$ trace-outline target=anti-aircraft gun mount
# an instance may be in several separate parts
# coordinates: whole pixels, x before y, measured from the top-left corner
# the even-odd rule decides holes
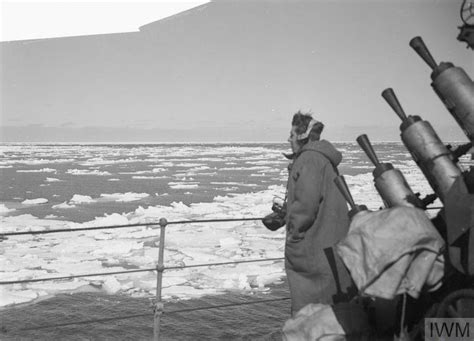
[[[400,128],[402,141],[423,173],[435,193],[421,200],[411,190],[401,174],[390,164],[380,162],[366,135],[358,136],[357,141],[375,166],[373,173],[375,186],[387,206],[386,210],[406,209],[398,206],[407,206],[411,204],[417,208],[426,209],[427,198],[439,197],[443,205],[437,215],[431,221],[440,234],[445,243],[443,255],[445,260],[441,287],[432,292],[425,292],[417,299],[408,298],[402,309],[398,301],[399,309],[408,312],[404,325],[409,334],[403,334],[410,340],[423,340],[424,318],[467,317],[474,317],[474,165],[467,171],[463,171],[458,164],[460,157],[469,152],[474,141],[474,84],[464,70],[448,62],[436,63],[420,37],[410,40],[410,45],[432,69],[432,87],[471,142],[452,150],[442,142],[429,122],[418,116],[406,115],[392,89],[386,89],[381,94],[402,121]],[[343,176],[337,176],[334,181],[351,208],[349,215],[353,224],[357,214],[368,209],[363,205],[356,205]],[[474,7],[469,4],[470,17],[474,18]],[[471,26],[473,34],[470,38],[474,41],[474,26]],[[381,181],[389,175],[390,181]],[[464,11],[466,1],[462,3]]]
[[[445,146],[436,133],[429,122],[423,120],[418,116],[407,116],[403,110],[393,90],[389,88],[383,91],[382,95],[402,121],[400,128],[402,141],[411,154],[414,160],[422,171],[436,194],[444,205],[435,224],[446,240],[448,244],[450,263],[459,271],[470,276],[474,275],[474,234],[472,230],[474,206],[474,194],[468,189],[468,179],[473,175],[472,170],[463,174],[456,162],[458,157]]]
[[[356,138],[359,145],[364,151],[375,167],[373,174],[375,187],[382,198],[386,207],[404,206],[424,208],[436,199],[436,195],[430,195],[421,201],[416,193],[412,191],[401,171],[393,167],[392,163],[381,163],[378,158],[366,134],[362,134]]]
[[[474,166],[471,166],[469,171],[463,171],[462,176],[451,179],[452,186],[443,198],[444,208],[442,212],[446,226],[446,239],[448,243],[450,262],[457,270],[469,276],[474,276]],[[474,83],[463,69],[455,66],[449,62],[442,62],[438,66],[420,36],[411,40],[409,44],[430,67],[432,71],[431,76],[433,89],[440,98],[471,142],[461,146],[454,151],[454,161],[470,149],[474,142]],[[467,2],[463,1],[461,16],[465,25],[470,21],[474,25],[474,8],[471,2],[466,6]],[[474,26],[470,28],[474,31]]]

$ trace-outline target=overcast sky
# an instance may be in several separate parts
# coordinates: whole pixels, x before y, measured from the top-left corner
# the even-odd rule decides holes
[[[379,94],[386,88],[393,87],[406,113],[420,115],[431,122],[442,138],[463,141],[467,139],[430,87],[430,69],[407,44],[416,35],[422,36],[436,61],[450,61],[474,76],[474,53],[456,39],[461,21],[458,13],[463,0],[430,0],[235,1],[223,1],[182,3],[171,9],[173,2],[136,3],[110,2],[101,5],[91,2],[74,3],[76,10],[66,10],[65,2],[24,4],[19,8],[5,2],[2,7],[2,40],[16,40],[1,43],[1,141],[163,142],[182,141],[286,141],[292,115],[296,110],[312,111],[315,117],[326,124],[326,139],[353,141],[360,134],[367,133],[372,140],[399,140],[399,120]],[[22,25],[13,25],[13,13],[28,21]],[[39,29],[57,17],[62,19],[49,29]],[[75,31],[65,27],[80,17]],[[44,36],[26,36],[26,31],[36,31]],[[47,14],[28,16],[47,7]],[[36,39],[72,35],[82,36],[48,39]],[[169,17],[171,14],[188,9],[183,13]],[[23,36],[13,34],[24,30]]]

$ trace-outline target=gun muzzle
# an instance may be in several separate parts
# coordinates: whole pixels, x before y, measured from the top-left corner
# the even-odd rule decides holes
[[[382,91],[382,96],[402,121],[402,122],[406,122],[408,120],[407,116],[404,111],[395,94],[392,88],[388,88]]]
[[[407,116],[404,111],[395,94],[392,88],[388,88],[383,90],[381,95],[386,101],[394,111],[401,120],[402,124],[400,126],[400,130],[403,131],[412,124],[418,121],[421,121],[421,118],[418,116]]]
[[[376,167],[380,166],[380,162],[371,144],[367,135],[366,134],[362,134],[356,138],[356,140],[361,148],[362,148],[370,160],[374,165]]]
[[[409,44],[423,60],[427,63],[429,67],[433,70],[437,67],[437,64],[420,36],[419,36],[412,38],[409,43]]]
[[[346,182],[343,176],[339,174],[334,180],[335,183],[341,193],[345,199],[349,204],[351,208],[351,209],[348,214],[350,219],[351,219],[358,213],[362,211],[368,210],[368,208],[364,205],[356,205],[350,192]]]

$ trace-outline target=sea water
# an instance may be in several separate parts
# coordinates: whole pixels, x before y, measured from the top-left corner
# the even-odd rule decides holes
[[[0,150],[0,232],[29,231],[147,223],[156,223],[163,217],[170,221],[231,218],[258,218],[268,214],[274,197],[284,198],[288,161],[282,154],[289,151],[286,143],[232,143],[188,144],[2,144]],[[150,312],[149,304],[156,291],[156,272],[142,272],[122,275],[87,277],[73,280],[6,285],[0,286],[3,339],[10,337],[14,339],[149,339],[152,334],[152,318],[138,318],[116,322],[64,326],[59,328],[12,332],[18,329],[84,319]],[[6,281],[96,273],[156,267],[159,230],[156,226],[141,227],[38,235],[12,236],[0,243],[0,281]],[[168,307],[199,307],[203,302],[214,303],[288,296],[282,261],[272,261],[168,270],[164,272],[163,295]],[[165,266],[182,266],[255,259],[283,257],[284,231],[271,232],[265,229],[259,220],[254,221],[168,225],[166,235]],[[166,315],[163,323],[164,335],[171,339],[192,339],[198,335],[200,339],[278,339],[278,329],[289,314],[288,302],[282,302]],[[373,166],[357,144],[340,142],[334,145],[344,154],[339,170],[345,177],[356,203],[376,209],[384,205],[373,187]],[[390,162],[402,171],[414,191],[426,195],[433,191],[401,142],[374,143],[374,148],[381,162]],[[466,169],[471,162],[467,157],[461,160]],[[261,324],[253,317],[260,316]]]

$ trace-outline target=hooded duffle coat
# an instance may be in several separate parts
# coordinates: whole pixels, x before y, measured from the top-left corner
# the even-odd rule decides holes
[[[310,141],[302,147],[293,160],[289,168],[286,225],[285,265],[291,296],[291,306],[293,314],[309,303],[319,303],[330,304],[335,303],[335,298],[350,287],[351,279],[341,260],[336,256],[335,266],[331,267],[324,249],[332,247],[346,235],[349,227],[348,208],[344,198],[334,183],[334,179],[337,175],[336,167],[342,161],[342,155],[331,143],[325,140]],[[334,270],[337,270],[338,284],[335,280]]]

